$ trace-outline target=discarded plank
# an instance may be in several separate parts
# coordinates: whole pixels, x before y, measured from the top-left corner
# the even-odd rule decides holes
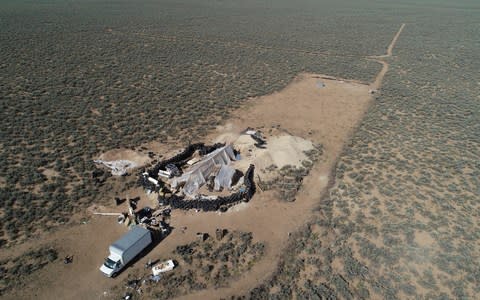
[[[92,213],[95,215],[110,216],[115,216],[122,215],[122,213],[107,213],[109,212],[104,213],[100,212],[96,212]]]

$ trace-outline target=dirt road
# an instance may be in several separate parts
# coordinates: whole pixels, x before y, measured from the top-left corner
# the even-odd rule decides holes
[[[380,89],[385,75],[388,71],[389,67],[389,63],[382,59],[390,57],[393,55],[393,50],[399,37],[403,30],[406,24],[404,24],[406,23],[402,24],[397,32],[393,38],[387,49],[387,50],[386,54],[378,56],[373,56],[367,57],[367,59],[375,61],[383,65],[381,70],[377,75],[375,81],[371,84],[372,88],[376,90]]]

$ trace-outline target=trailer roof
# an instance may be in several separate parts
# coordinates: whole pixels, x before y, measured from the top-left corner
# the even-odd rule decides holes
[[[128,233],[127,233],[118,240],[111,245],[111,246],[120,250],[123,251],[129,248],[136,242],[143,237],[148,234],[150,234],[149,230],[139,226],[133,226]]]

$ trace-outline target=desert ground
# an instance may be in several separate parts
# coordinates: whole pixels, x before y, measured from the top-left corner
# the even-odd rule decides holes
[[[2,12],[0,95],[2,133],[0,137],[0,295],[2,299],[118,299],[131,292],[133,299],[410,299],[415,298],[474,299],[479,291],[479,158],[478,61],[478,3],[468,0],[455,4],[430,1],[414,4],[323,1],[296,5],[282,1],[274,5],[256,1],[241,4],[228,1],[206,2],[143,1],[138,6],[124,0],[113,3],[81,1],[68,3],[34,3],[7,1]],[[252,199],[220,213],[174,209],[169,219],[172,232],[113,279],[105,277],[98,269],[108,254],[108,246],[129,230],[112,216],[99,216],[96,212],[124,212],[127,207],[115,205],[114,198],[138,199],[139,208],[158,205],[156,194],[148,194],[137,183],[139,172],[194,142],[234,144],[243,158],[233,164],[243,171],[254,162],[256,191]],[[157,283],[143,281],[150,272],[143,264],[172,258],[179,264]],[[130,160],[138,166],[126,176],[111,176],[96,160]],[[247,128],[258,130],[267,141],[267,150],[255,150],[252,140],[241,133]],[[143,282],[140,290],[128,287],[133,278]],[[214,238],[217,229],[228,229],[225,239]],[[320,154],[312,158],[303,150],[310,147]],[[207,241],[199,241],[198,233],[209,233]],[[74,256],[71,264],[62,263],[66,255]],[[274,169],[274,164],[290,167]]]
[[[234,113],[235,117],[210,135],[206,140],[218,138],[230,133],[238,133],[249,126],[267,131],[272,128],[292,134],[324,145],[324,153],[304,183],[294,203],[280,202],[271,191],[263,193],[260,189],[251,202],[226,213],[173,211],[171,225],[178,229],[188,227],[185,231],[175,230],[150,253],[132,267],[143,268],[143,262],[151,258],[155,259],[164,253],[168,253],[178,245],[195,239],[196,232],[214,232],[216,228],[231,228],[253,233],[255,238],[266,243],[266,255],[251,271],[245,274],[229,288],[203,292],[199,295],[191,296],[220,297],[237,293],[268,277],[273,271],[290,233],[295,231],[307,221],[328,185],[331,171],[342,148],[371,102],[370,86],[341,80],[328,79],[324,76],[312,74],[302,74],[286,88],[278,93],[250,100],[247,106]],[[28,286],[7,297],[48,299],[52,297],[66,298],[101,298],[117,281],[125,278],[130,270],[127,270],[114,280],[107,278],[99,272],[98,268],[107,254],[109,244],[126,231],[124,226],[117,224],[115,217],[101,216],[94,216],[85,211],[84,217],[89,223],[60,231],[46,238],[39,238],[40,243],[52,243],[61,250],[60,254],[73,255],[75,262],[71,265],[55,264],[40,271],[32,281],[33,286]],[[137,188],[127,192],[130,197],[141,196],[141,204],[152,202],[142,189]],[[119,211],[116,207],[102,207],[106,211]],[[319,88],[317,82],[323,82],[325,87]]]
[[[327,191],[332,177],[332,171],[344,146],[373,100],[372,90],[377,92],[388,69],[386,62],[374,82],[369,85],[317,74],[301,74],[284,89],[271,95],[250,99],[246,105],[233,113],[231,119],[207,136],[205,141],[226,142],[248,126],[265,132],[265,136],[280,132],[310,140],[323,146],[324,152],[304,181],[294,203],[280,202],[274,193],[259,190],[252,202],[223,213],[211,212],[193,212],[173,211],[170,224],[177,229],[149,253],[131,268],[143,268],[142,261],[156,259],[164,253],[169,253],[178,245],[194,240],[197,232],[213,233],[218,228],[230,228],[253,233],[255,239],[265,242],[267,252],[260,262],[226,288],[203,291],[189,295],[184,298],[223,298],[238,294],[271,276],[292,232],[296,231],[311,218],[313,211]],[[110,243],[126,231],[125,227],[118,224],[113,216],[93,216],[91,207],[82,217],[86,224],[58,231],[48,237],[38,239],[41,244],[53,244],[61,250],[60,254],[73,255],[75,263],[71,265],[54,264],[37,273],[32,283],[8,296],[13,299],[24,298],[48,299],[55,297],[64,299],[85,298],[99,298],[111,295],[110,288],[120,280],[127,277],[128,269],[114,280],[107,278],[98,271]],[[148,159],[130,150],[115,150],[100,156],[104,160],[127,159],[145,164]],[[125,192],[131,197],[140,197],[142,206],[155,205],[156,198],[150,197],[139,187]],[[389,46],[385,57],[391,56],[393,47],[404,25],[403,24]],[[102,211],[119,211],[115,206],[109,207],[101,206]]]

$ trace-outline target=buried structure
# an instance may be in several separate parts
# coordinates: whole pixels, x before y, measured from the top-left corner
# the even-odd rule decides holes
[[[240,155],[232,146],[219,143],[209,146],[199,143],[190,145],[180,153],[169,159],[159,162],[149,170],[140,174],[139,182],[147,192],[157,194],[158,204],[155,208],[145,207],[137,209],[137,199],[115,199],[117,206],[125,202],[128,207],[128,212],[114,213],[93,212],[94,214],[110,216],[117,216],[118,223],[127,225],[130,230],[119,240],[110,246],[110,255],[100,269],[102,273],[110,277],[114,276],[118,272],[144,249],[152,243],[152,235],[159,242],[171,232],[171,228],[167,222],[170,216],[171,209],[194,209],[206,211],[225,211],[231,206],[243,201],[248,202],[255,192],[255,185],[253,181],[254,165],[250,165],[244,174],[231,166],[233,162],[240,159]],[[206,195],[200,193],[203,186],[208,186],[208,191],[236,190],[228,196]],[[102,161],[96,161],[112,169],[114,175],[122,176],[125,172],[119,172],[116,165]],[[157,273],[168,271],[174,268],[170,263],[165,265],[157,266]]]
[[[322,147],[300,137],[284,133],[279,130],[277,135],[273,134],[267,140],[257,131],[249,128],[241,133],[228,132],[217,137],[217,141],[231,141],[227,144],[218,142],[208,146],[203,143],[190,144],[179,153],[169,158],[156,163],[145,169],[139,174],[138,183],[144,188],[147,193],[156,197],[155,210],[175,209],[213,211],[225,211],[238,203],[250,201],[256,191],[256,185],[254,181],[254,172],[262,192],[274,188],[291,193],[287,200],[294,201],[294,196],[301,184],[302,180],[322,152]],[[137,218],[134,207],[131,212],[135,224],[157,224],[159,220],[152,220],[148,218]],[[122,202],[118,198],[117,205]]]
[[[169,205],[173,209],[194,209],[206,211],[225,211],[231,206],[243,201],[248,202],[255,192],[255,185],[253,179],[254,165],[250,165],[244,174],[232,166],[234,162],[241,159],[240,153],[234,149],[232,145],[218,143],[210,146],[200,143],[187,146],[182,152],[171,158],[158,163],[149,170],[140,175],[139,182],[148,193],[157,193],[159,205]],[[224,190],[234,191],[231,195],[225,196],[215,195],[214,192],[220,192]]]
[[[192,144],[188,146],[180,153],[168,159],[158,162],[149,169],[140,174],[139,182],[148,193],[156,193],[159,205],[168,206],[172,209],[193,209],[207,211],[226,211],[232,206],[242,202],[249,202],[257,190],[254,180],[254,173],[263,189],[267,189],[276,182],[281,183],[282,188],[290,190],[294,195],[301,184],[303,178],[323,151],[321,145],[315,145],[310,141],[288,134],[273,135],[267,140],[261,136],[259,132],[249,128],[240,134],[233,134],[228,137],[222,135],[219,139],[231,139],[232,144],[220,143],[206,145],[202,143]],[[285,182],[291,177],[294,182]],[[289,201],[294,201],[294,197],[289,197]]]
[[[189,197],[193,197],[197,194],[200,187],[207,183],[207,180],[213,177],[216,184],[216,190],[220,190],[220,186],[230,189],[231,187],[232,178],[236,170],[229,166],[231,162],[235,160],[235,155],[232,147],[229,145],[217,149],[208,154],[189,168],[185,173],[178,177],[173,178],[171,182],[171,188],[176,189],[182,186],[182,190],[185,195]]]
[[[120,213],[94,213],[106,215],[116,215],[118,223],[123,223],[131,229],[140,227],[150,231],[157,242],[161,242],[172,230],[169,224],[171,220],[171,210],[175,209],[203,211],[217,211],[224,212],[235,205],[244,202],[250,202],[256,191],[256,185],[254,181],[254,171],[261,191],[267,191],[270,182],[279,182],[286,186],[290,186],[285,177],[280,180],[279,175],[285,175],[286,170],[301,171],[302,176],[295,175],[296,186],[291,190],[296,191],[301,184],[301,180],[308,172],[313,163],[321,154],[321,147],[315,145],[310,141],[288,134],[273,135],[269,137],[268,142],[256,131],[249,129],[240,134],[232,133],[229,137],[222,135],[216,139],[231,140],[232,144],[222,143],[216,143],[212,145],[206,145],[202,143],[192,144],[176,155],[156,163],[140,173],[138,182],[155,200],[154,208],[147,207],[139,208],[137,202],[141,198],[125,199],[115,198],[117,206],[127,203],[128,212]],[[115,268],[104,266],[102,272],[109,276],[109,271],[115,272]],[[160,268],[166,270],[171,268],[171,264]],[[155,283],[160,279],[157,275],[153,275]],[[204,241],[206,235],[199,233]]]

